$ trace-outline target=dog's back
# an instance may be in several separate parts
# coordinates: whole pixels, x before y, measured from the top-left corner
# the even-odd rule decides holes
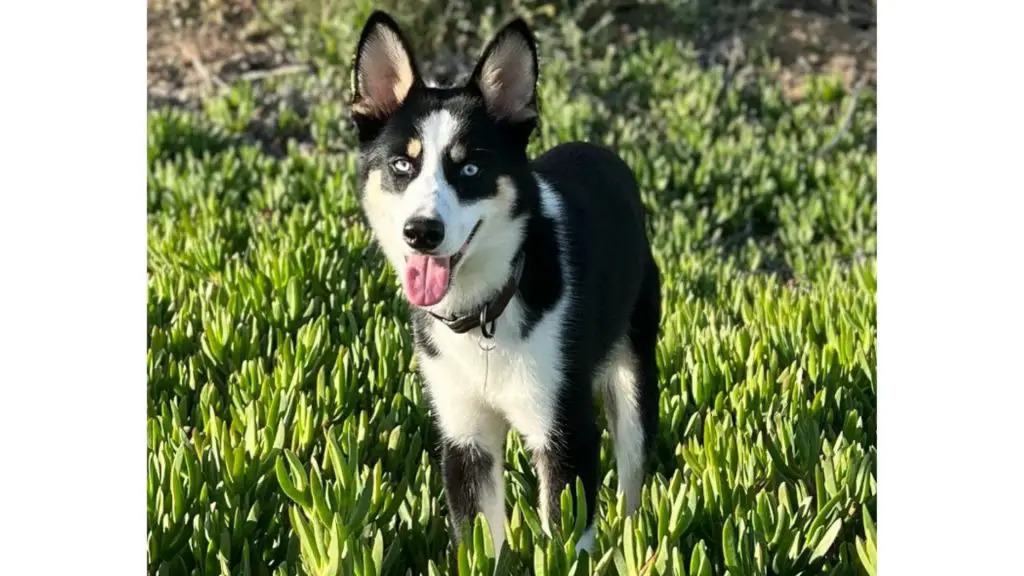
[[[593,338],[581,353],[601,358],[614,343],[613,339],[626,332],[632,311],[653,261],[645,231],[644,209],[633,173],[627,164],[614,152],[604,147],[584,142],[572,142],[556,146],[534,159],[535,172],[561,196],[564,207],[577,312],[573,319],[582,324],[579,336]]]

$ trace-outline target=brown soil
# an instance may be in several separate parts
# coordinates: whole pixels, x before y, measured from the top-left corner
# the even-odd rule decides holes
[[[289,53],[282,39],[256,17],[251,0],[221,0],[216,10],[198,9],[199,0],[148,0],[148,90],[150,106],[166,104],[190,107],[195,105],[199,96],[216,87],[225,85],[240,77],[253,76],[289,65]]]
[[[148,88],[150,107],[167,104],[192,108],[197,105],[200,95],[242,77],[257,77],[298,67],[281,34],[258,15],[250,0],[148,0]],[[712,59],[723,64],[722,52],[743,54],[751,46],[762,46],[779,64],[776,75],[785,95],[794,100],[802,99],[807,73],[838,73],[849,90],[856,84],[876,85],[876,44],[874,27],[863,29],[824,13],[792,9],[775,11],[767,15],[752,17],[735,31],[718,37],[720,41],[712,43],[711,51],[720,54]]]
[[[876,82],[876,34],[874,29],[864,30],[822,14],[792,10],[775,14],[762,20],[762,25],[755,28],[762,38],[757,38],[748,33],[748,39],[764,42],[771,56],[778,59],[780,64],[779,79],[786,96],[794,100],[802,98],[804,90],[804,79],[809,72],[839,75],[848,90],[858,83],[865,85],[874,86]]]

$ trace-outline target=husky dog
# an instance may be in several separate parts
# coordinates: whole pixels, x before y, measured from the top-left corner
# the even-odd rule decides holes
[[[645,233],[645,214],[633,172],[615,152],[583,142],[561,144],[531,160],[526,147],[540,116],[537,101],[538,58],[534,35],[521,18],[506,24],[489,42],[465,85],[436,88],[422,78],[409,43],[392,17],[377,10],[366,22],[354,56],[351,112],[360,144],[359,181],[362,207],[374,237],[401,280],[410,309],[417,364],[441,439],[440,455],[447,506],[456,528],[481,512],[489,523],[496,551],[505,541],[504,448],[510,425],[519,433],[531,454],[539,481],[539,506],[546,530],[560,517],[560,492],[580,478],[585,491],[586,529],[575,548],[593,551],[600,436],[594,399],[600,392],[615,451],[619,493],[624,495],[630,514],[639,506],[647,459],[656,432],[659,396],[656,348],[661,313],[660,274]]]

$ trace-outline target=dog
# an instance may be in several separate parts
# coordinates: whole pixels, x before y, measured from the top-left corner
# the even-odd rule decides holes
[[[575,495],[576,477],[582,481],[586,506],[585,530],[574,546],[593,552],[600,437],[595,398],[600,393],[615,453],[618,487],[630,513],[637,509],[658,422],[659,391],[656,347],[661,319],[660,273],[646,235],[645,211],[632,169],[612,150],[584,142],[563,143],[531,160],[526,146],[539,121],[537,44],[531,28],[520,18],[507,23],[491,38],[466,82],[446,87],[435,86],[422,77],[410,45],[394,18],[378,10],[366,20],[353,58],[351,116],[358,137],[360,205],[373,237],[399,278],[408,303],[417,367],[441,442],[439,453],[447,507],[457,544],[461,528],[481,512],[488,522],[496,552],[505,542],[504,447],[510,426],[518,432],[531,455],[539,483],[539,512],[547,535],[560,517],[560,493],[568,485]]]

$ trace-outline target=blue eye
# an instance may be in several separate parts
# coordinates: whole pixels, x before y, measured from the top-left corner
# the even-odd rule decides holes
[[[479,168],[474,164],[467,164],[462,167],[460,172],[461,176],[472,177],[479,173]]]
[[[402,175],[408,175],[413,171],[413,167],[411,163],[407,159],[403,158],[399,158],[392,161],[391,166],[392,170],[396,173]]]

